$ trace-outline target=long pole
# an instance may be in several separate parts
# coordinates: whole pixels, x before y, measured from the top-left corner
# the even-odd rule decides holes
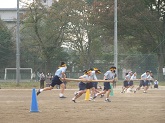
[[[19,0],[17,0],[17,22],[16,37],[16,80],[17,86],[19,84],[20,80],[20,28],[19,30],[20,23],[19,8]]]
[[[118,50],[117,41],[118,43],[117,38],[117,0],[114,0],[114,65],[115,65],[117,69],[116,70],[117,75],[118,73]]]

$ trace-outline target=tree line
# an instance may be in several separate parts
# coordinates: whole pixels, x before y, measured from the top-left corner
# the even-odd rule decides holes
[[[39,0],[35,0],[32,4],[27,4],[27,11],[21,21],[21,67],[31,67],[36,71],[38,70],[46,72],[51,72],[58,67],[60,61],[65,61],[69,64],[67,69],[72,72],[74,67],[74,71],[78,71],[87,68],[98,66],[104,70],[106,70],[109,65],[113,64],[114,56],[113,40],[114,30],[114,1],[100,0],[62,0],[56,1],[49,7],[42,5]],[[160,74],[159,78],[163,79],[162,69],[165,65],[165,9],[165,4],[164,0],[138,0],[134,1],[126,0],[118,0],[118,57],[121,70],[123,68],[131,69],[135,71],[144,71],[149,69]],[[9,30],[5,29],[5,35],[1,27],[1,46],[5,47],[6,50],[2,48],[0,53],[1,59],[0,61],[5,67],[10,66],[15,66],[15,45]],[[4,36],[9,34],[8,39]]]

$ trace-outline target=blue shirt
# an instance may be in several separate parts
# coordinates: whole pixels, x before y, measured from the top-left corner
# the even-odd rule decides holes
[[[55,76],[57,76],[61,78],[62,78],[62,73],[66,71],[67,67],[61,67],[55,72]]]

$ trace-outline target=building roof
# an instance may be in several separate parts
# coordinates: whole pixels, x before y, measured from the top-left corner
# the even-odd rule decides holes
[[[17,8],[0,8],[0,11],[17,11]],[[29,9],[27,8],[19,8],[19,10],[25,11]]]

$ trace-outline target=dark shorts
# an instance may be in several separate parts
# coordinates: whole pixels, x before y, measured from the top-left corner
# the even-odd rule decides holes
[[[144,82],[144,86],[149,86],[150,82],[147,80],[145,81]]]
[[[93,87],[93,83],[91,82],[87,83],[86,84],[86,89],[91,89]]]
[[[104,90],[109,91],[107,90],[111,89],[110,82],[104,82]]]
[[[86,83],[80,82],[79,85],[79,90],[85,90],[86,88]]]
[[[155,83],[154,88],[158,88],[158,84],[156,84]]]
[[[132,86],[133,85],[133,81],[130,81],[129,84],[129,86]]]
[[[123,84],[124,87],[127,87],[128,85],[128,81],[124,81]]]
[[[61,85],[63,83],[58,76],[54,76],[50,85],[50,86],[54,87],[56,85]]]
[[[139,88],[140,87],[145,86],[144,81],[145,80],[140,80]]]
[[[93,86],[96,90],[97,88],[98,82],[93,82]]]

